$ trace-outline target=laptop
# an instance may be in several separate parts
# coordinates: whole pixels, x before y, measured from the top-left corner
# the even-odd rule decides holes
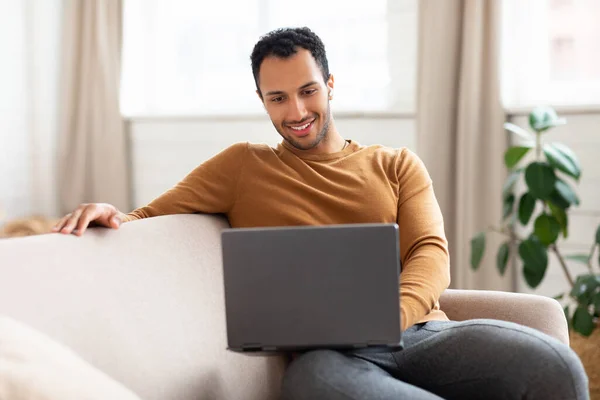
[[[397,224],[349,224],[341,225],[226,229],[222,231],[223,268],[228,350],[240,352],[281,352],[320,349],[350,350],[356,352],[367,351],[396,351],[402,348],[399,305],[399,236]]]

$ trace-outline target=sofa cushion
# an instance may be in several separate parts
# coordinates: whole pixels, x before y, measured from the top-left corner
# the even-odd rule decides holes
[[[26,325],[6,317],[0,317],[0,399],[21,400],[89,400],[102,399],[125,400],[140,400],[137,396],[125,387],[85,361],[68,348]]]

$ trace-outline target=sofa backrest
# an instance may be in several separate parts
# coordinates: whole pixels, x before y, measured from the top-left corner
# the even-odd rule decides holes
[[[96,228],[89,230],[82,236],[54,234],[0,240],[0,315],[6,315],[25,323],[73,349],[86,360],[124,384],[145,399],[238,398],[270,399],[276,397],[283,363],[279,357],[249,357],[225,351],[226,343],[220,238],[220,231],[229,225],[223,217],[204,215],[179,215],[153,218],[123,224],[119,230]]]

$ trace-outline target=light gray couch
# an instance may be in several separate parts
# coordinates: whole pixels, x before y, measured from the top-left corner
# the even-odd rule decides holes
[[[72,349],[85,360],[147,400],[186,399],[276,399],[285,365],[283,357],[246,356],[226,351],[226,343],[221,263],[220,231],[228,225],[223,217],[204,215],[179,215],[161,217],[126,223],[118,231],[100,228],[90,230],[82,237],[55,234],[0,240],[0,314],[24,323]],[[523,294],[477,291],[447,290],[441,300],[441,306],[452,319],[495,318],[518,322],[541,330],[568,343],[568,332],[565,317],[557,301],[543,297]],[[4,377],[0,368],[0,387]]]

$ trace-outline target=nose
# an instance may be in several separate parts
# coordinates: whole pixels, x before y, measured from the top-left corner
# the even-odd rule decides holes
[[[288,111],[287,120],[291,123],[296,123],[302,121],[308,114],[303,100],[300,98],[290,98],[290,101],[288,103]]]

